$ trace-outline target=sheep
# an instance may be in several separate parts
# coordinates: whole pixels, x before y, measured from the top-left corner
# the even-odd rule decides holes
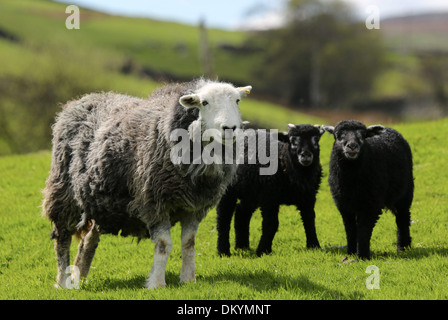
[[[325,130],[333,134],[335,139],[332,150],[329,168],[329,185],[335,203],[342,216],[346,234],[348,254],[355,254],[361,259],[370,259],[370,242],[373,229],[384,208],[391,210],[395,214],[397,229],[397,250],[402,251],[411,245],[410,227],[411,217],[410,210],[413,199],[414,186],[412,153],[408,142],[394,129],[378,125],[367,127],[359,121],[347,120],[338,123],[336,127],[324,126]]]
[[[195,281],[195,238],[199,223],[219,200],[236,173],[236,164],[204,163],[174,163],[170,150],[180,142],[172,137],[172,131],[183,130],[190,134],[197,129],[201,132],[211,129],[221,132],[231,130],[237,134],[242,122],[238,104],[241,98],[250,93],[251,86],[236,88],[231,84],[203,79],[181,84],[170,84],[156,90],[146,100],[111,92],[87,94],[78,100],[68,102],[59,114],[53,127],[53,144],[51,170],[44,189],[43,216],[48,218],[54,226],[51,236],[54,240],[58,264],[57,287],[66,287],[70,280],[65,271],[70,261],[69,250],[73,233],[81,238],[74,263],[83,279],[87,276],[101,234],[111,234],[136,237],[140,239],[149,238],[155,245],[153,265],[145,284],[145,288],[152,289],[166,286],[165,269],[172,246],[170,229],[177,221],[181,223],[182,266],[180,276],[180,283]],[[200,149],[208,144],[202,143]]]
[[[301,214],[305,230],[308,248],[320,248],[315,227],[315,210],[316,196],[321,182],[322,172],[320,157],[319,141],[321,136],[325,131],[318,126],[289,124],[289,132],[278,134],[278,141],[267,138],[270,143],[278,143],[278,171],[273,175],[259,175],[260,162],[255,165],[245,163],[238,165],[237,176],[229,187],[217,206],[218,254],[222,256],[230,256],[229,234],[232,217],[235,210],[235,248],[249,249],[249,226],[251,217],[256,208],[261,208],[262,218],[262,235],[256,252],[257,256],[272,253],[272,242],[279,225],[278,214],[280,205],[295,205]],[[237,199],[241,200],[237,206]]]

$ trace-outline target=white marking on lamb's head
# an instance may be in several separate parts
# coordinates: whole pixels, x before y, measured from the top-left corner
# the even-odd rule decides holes
[[[203,86],[197,89],[195,93],[182,96],[179,101],[181,105],[188,108],[195,107],[199,109],[199,119],[204,130],[214,130],[222,137],[218,140],[224,141],[223,137],[228,137],[230,132],[234,139],[233,133],[242,127],[241,113],[238,106],[241,99],[249,94],[252,88],[251,86],[236,88],[231,84],[215,82],[206,82]],[[215,136],[215,139],[219,138]]]

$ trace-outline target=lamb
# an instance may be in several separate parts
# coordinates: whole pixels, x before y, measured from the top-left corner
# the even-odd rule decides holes
[[[81,238],[74,263],[83,279],[87,276],[101,234],[111,233],[151,239],[155,246],[153,265],[145,286],[151,289],[165,286],[165,269],[172,246],[170,228],[177,222],[181,222],[182,264],[180,279],[181,283],[195,281],[195,238],[199,223],[219,200],[236,173],[236,164],[204,163],[177,163],[173,161],[171,149],[179,142],[171,137],[174,130],[187,130],[191,134],[198,129],[200,133],[212,129],[227,134],[228,129],[236,134],[242,123],[238,104],[241,98],[249,94],[252,87],[237,88],[227,83],[200,79],[188,83],[167,85],[157,90],[146,100],[110,92],[89,94],[78,100],[68,102],[58,116],[53,128],[53,145],[51,170],[44,190],[43,215],[53,222],[54,228],[52,233],[58,262],[57,287],[67,287],[71,278],[65,273],[70,261],[69,250],[73,233]],[[204,148],[206,141],[199,146]],[[224,140],[215,142],[221,144]]]
[[[295,205],[301,214],[305,230],[308,248],[319,248],[320,246],[316,233],[315,224],[315,209],[316,197],[322,177],[322,170],[320,162],[320,156],[319,141],[321,136],[325,131],[318,126],[289,124],[289,133],[279,134],[278,141],[267,138],[270,143],[278,143],[278,171],[273,175],[259,175],[259,163],[252,165],[246,162],[238,166],[236,179],[229,187],[217,206],[218,254],[230,256],[229,234],[232,217],[235,210],[235,248],[249,249],[249,226],[251,217],[256,208],[261,208],[262,218],[262,235],[256,252],[257,256],[272,253],[272,242],[279,225],[278,214],[280,205]],[[241,200],[237,206],[237,199]]]
[[[362,259],[370,259],[370,239],[375,225],[384,208],[391,210],[395,214],[397,227],[397,250],[401,251],[411,246],[410,225],[410,209],[413,199],[414,186],[412,153],[409,145],[402,135],[394,129],[377,125],[367,127],[359,121],[342,121],[335,126],[324,126],[325,130],[333,134],[335,139],[333,146],[330,162],[329,182],[332,195],[336,205],[342,216],[346,233],[348,254],[355,254]]]

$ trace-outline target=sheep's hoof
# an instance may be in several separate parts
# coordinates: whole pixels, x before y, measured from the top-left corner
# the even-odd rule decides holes
[[[183,279],[181,277],[180,282],[180,284],[191,283],[189,282],[193,283],[196,283],[196,279],[194,276],[193,278]]]
[[[146,288],[150,290],[167,287],[166,286],[166,283],[164,279],[160,279],[154,278],[149,277],[146,282],[145,285]]]
[[[342,259],[342,263],[345,264],[350,264],[355,262],[359,262],[358,261],[357,257],[356,259],[350,259],[346,256]]]
[[[152,283],[148,281],[145,286],[148,290],[152,290],[160,288],[162,288],[166,287],[166,283]]]
[[[272,250],[267,249],[265,250],[257,250],[256,253],[257,256],[260,257],[263,255],[268,255],[272,254]]]
[[[218,255],[221,257],[229,257],[231,256],[230,252],[218,252]]]

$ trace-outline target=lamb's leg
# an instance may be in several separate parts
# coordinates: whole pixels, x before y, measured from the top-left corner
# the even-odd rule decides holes
[[[234,230],[235,228],[235,249],[249,249],[249,238],[250,222],[252,215],[256,208],[249,205],[246,200],[241,200],[239,204],[237,205],[235,213]]]
[[[58,271],[56,281],[57,282],[55,286],[65,288],[71,288],[71,284],[70,273],[66,271],[70,264],[70,248],[72,236],[68,231],[62,231],[58,230],[60,231],[55,232],[56,234],[54,246],[56,253],[57,259]]]
[[[371,213],[365,212],[361,215],[358,216],[357,225],[357,254],[359,258],[364,259],[370,259],[370,242],[372,234],[375,224],[378,219],[381,212],[375,212]]]
[[[182,246],[181,250],[182,254],[182,266],[180,276],[180,282],[183,283],[191,281],[195,281],[195,239],[198,228],[199,222],[195,219],[186,219],[181,221],[182,228],[181,235],[181,240]]]
[[[307,208],[309,209],[304,209],[300,211],[302,219],[304,226],[306,236],[306,240],[307,248],[320,248],[320,245],[317,237],[315,225],[315,213],[314,208]]]
[[[357,233],[356,220],[355,215],[347,212],[341,211],[341,213],[343,220],[345,230],[346,234],[347,246],[347,254],[351,255],[352,254],[356,254],[357,246]]]
[[[237,199],[236,197],[228,193],[226,193],[222,198],[219,203],[216,209],[217,215],[217,229],[218,233],[217,248],[219,255],[225,255],[230,256],[230,246],[229,237],[231,222],[236,205]]]
[[[397,231],[397,251],[403,251],[407,248],[411,246],[411,242],[410,229],[411,217],[410,219],[411,214],[409,210],[409,206],[407,207],[403,207],[397,208],[395,213],[396,217]]]
[[[80,273],[80,277],[84,278],[87,277],[94,255],[100,239],[100,234],[95,226],[94,222],[90,227],[90,229],[84,236],[81,240],[78,247],[78,252],[74,262],[74,265],[78,267]]]
[[[279,223],[278,216],[279,207],[280,206],[276,205],[271,207],[261,207],[263,221],[262,222],[262,235],[256,252],[259,257],[266,252],[268,254],[272,252],[272,244],[276,231],[277,233]]]
[[[153,265],[146,282],[146,288],[151,289],[155,289],[159,287],[166,287],[165,276],[165,272],[167,261],[172,249],[172,242],[170,234],[170,225],[171,224],[167,223],[151,230],[151,239],[155,244],[155,250],[153,260]]]

